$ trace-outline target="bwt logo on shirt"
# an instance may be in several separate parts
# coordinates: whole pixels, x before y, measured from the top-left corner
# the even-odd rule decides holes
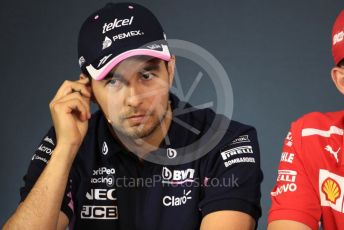
[[[116,28],[122,27],[123,26],[127,26],[132,24],[134,17],[133,15],[130,19],[118,19],[116,18],[113,22],[109,23],[105,23],[103,26],[103,30],[102,33],[105,34],[105,33],[110,31]]]
[[[163,167],[162,172],[162,176],[163,180],[162,183],[173,184],[182,184],[186,182],[194,182],[194,174],[195,170],[190,168],[185,170],[174,170],[172,171],[167,168],[168,167]]]

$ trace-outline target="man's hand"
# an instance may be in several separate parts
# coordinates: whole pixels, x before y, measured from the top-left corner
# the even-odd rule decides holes
[[[77,81],[65,81],[59,89],[57,93],[49,105],[52,118],[54,126],[56,133],[57,141],[57,145],[70,146],[74,146],[78,148],[81,144],[86,134],[88,127],[88,120],[91,116],[90,107],[91,89],[89,85],[88,86],[89,80],[88,78],[84,78]]]
[[[90,107],[91,89],[88,84],[89,78],[82,78],[81,80],[75,81],[65,81],[59,89],[54,98],[49,105],[57,139],[57,143],[53,153],[49,161],[24,201],[20,204],[13,215],[8,219],[3,228],[4,229],[65,229],[69,221],[67,216],[60,211],[65,191],[70,170],[75,156],[86,134],[88,127],[88,120],[90,117]]]

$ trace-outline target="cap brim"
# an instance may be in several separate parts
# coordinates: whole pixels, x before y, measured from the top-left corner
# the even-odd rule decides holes
[[[143,55],[145,56],[149,56],[161,59],[167,61],[169,61],[171,57],[168,47],[166,45],[162,45],[162,51],[153,50],[140,48],[127,51],[120,54],[111,59],[109,62],[99,69],[93,68],[95,67],[91,64],[87,66],[86,67],[86,68],[91,77],[96,80],[100,80],[104,79],[107,74],[119,63],[124,60],[130,57]]]

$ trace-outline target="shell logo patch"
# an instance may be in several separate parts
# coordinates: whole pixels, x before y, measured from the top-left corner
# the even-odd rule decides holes
[[[326,195],[326,200],[332,202],[334,205],[341,194],[341,190],[339,184],[333,179],[329,177],[323,182],[321,188],[322,192]]]

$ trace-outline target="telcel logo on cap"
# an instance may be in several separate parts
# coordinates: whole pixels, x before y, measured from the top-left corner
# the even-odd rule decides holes
[[[110,31],[116,28],[118,28],[124,26],[131,25],[134,18],[134,16],[133,16],[129,19],[122,19],[118,20],[117,17],[113,22],[109,23],[105,23],[103,26],[103,32],[101,33],[105,34],[105,33]]]

